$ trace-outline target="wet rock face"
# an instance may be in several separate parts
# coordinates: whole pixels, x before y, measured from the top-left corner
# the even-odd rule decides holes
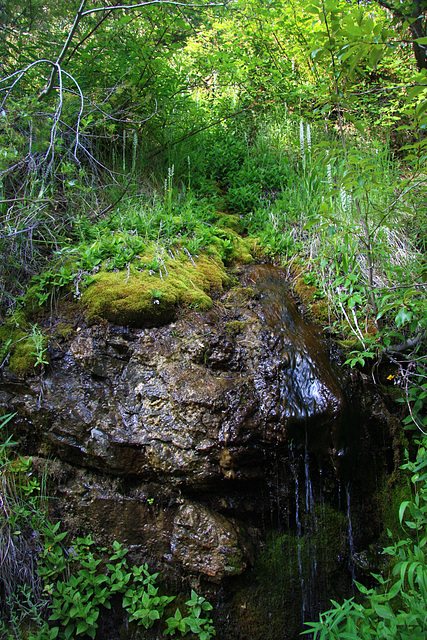
[[[242,285],[224,295],[209,313],[185,312],[171,325],[149,329],[128,329],[112,325],[86,326],[80,321],[69,341],[52,342],[52,364],[41,379],[27,379],[25,383],[6,378],[0,390],[0,401],[3,406],[18,413],[18,424],[21,434],[37,434],[40,443],[63,461],[116,476],[170,487],[174,490],[222,492],[228,485],[264,479],[270,453],[286,446],[289,441],[307,438],[320,455],[330,456],[330,451],[339,451],[344,400],[328,359],[321,335],[301,319],[288,293],[284,273],[273,267],[247,267],[241,277]],[[247,562],[237,525],[190,500],[175,510],[169,538],[172,556],[191,572],[201,573],[215,580],[242,571]]]
[[[344,401],[328,360],[321,337],[316,330],[303,322],[287,292],[283,274],[273,267],[259,266],[246,269],[243,280],[253,288],[255,295],[248,303],[236,304],[233,291],[223,298],[215,311],[207,314],[188,313],[167,327],[130,331],[116,326],[81,327],[69,344],[65,344],[43,379],[29,381],[27,393],[9,397],[9,404],[42,428],[44,437],[57,455],[66,461],[119,475],[130,475],[187,487],[212,488],[225,478],[240,479],[262,477],[264,472],[258,451],[277,446],[308,428],[314,439],[320,432],[325,454],[336,447]]]
[[[204,576],[215,582],[220,582],[224,577],[241,574],[248,562],[249,552],[235,522],[209,510],[201,505],[187,502],[178,511],[174,519],[171,540],[171,548],[174,560],[186,567],[189,572]],[[199,535],[194,536],[195,530]]]

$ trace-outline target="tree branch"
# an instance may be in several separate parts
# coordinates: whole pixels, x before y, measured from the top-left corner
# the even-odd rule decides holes
[[[83,10],[87,0],[82,0],[81,4],[78,10],[76,15],[72,26],[65,43],[64,44],[62,50],[57,59],[52,69],[51,75],[47,85],[41,92],[38,97],[38,101],[41,101],[51,93],[57,73],[69,47],[72,39],[80,21],[83,15]]]
[[[117,10],[132,9],[148,6],[165,4],[174,6],[196,8],[205,8],[208,6],[223,6],[224,3],[195,4],[188,4],[171,0],[151,0],[129,5],[117,5],[109,7],[107,6],[84,10],[85,5],[87,0],[82,0],[69,33],[61,51],[57,59],[53,65],[50,78],[45,88],[40,93],[38,97],[38,102],[49,96],[53,88],[57,73],[60,68],[61,64],[64,59],[73,37],[82,18],[87,15],[100,12],[106,12],[110,13]],[[92,35],[96,29],[103,21],[102,19],[95,28],[91,32]],[[74,54],[79,45],[72,50]]]
[[[406,15],[398,8],[385,0],[376,0],[380,6],[387,9],[401,19],[407,19],[408,16],[404,16]]]
[[[68,63],[78,48],[93,34],[110,15],[113,12],[109,11],[108,11],[90,31],[81,41],[77,43],[69,55],[67,60],[66,62]]]
[[[82,13],[82,17],[83,16],[102,11],[109,10],[109,11],[125,9],[133,9],[147,6],[158,5],[163,5],[163,4],[181,7],[190,8],[204,8],[212,6],[224,6],[225,3],[218,3],[210,2],[207,4],[189,4],[172,0],[147,0],[149,1],[141,2],[136,4],[130,5],[117,5],[109,7],[101,7],[87,10]]]

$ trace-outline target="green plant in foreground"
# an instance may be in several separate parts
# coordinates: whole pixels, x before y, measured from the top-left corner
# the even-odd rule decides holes
[[[60,522],[53,525],[46,519],[43,492],[43,481],[33,478],[31,458],[11,457],[11,449],[17,444],[12,435],[4,436],[3,431],[14,415],[0,417],[0,480],[2,484],[2,498],[0,502],[0,588],[2,593],[1,608],[0,637],[9,640],[26,637],[30,640],[68,640],[77,636],[95,638],[102,610],[110,609],[113,596],[121,595],[123,618],[147,630],[163,619],[167,607],[175,597],[161,594],[156,584],[158,573],[151,574],[147,564],[140,566],[129,566],[127,559],[128,549],[118,542],[114,542],[106,563],[106,549],[97,547],[90,535],[76,539],[66,546],[67,532],[60,532]],[[215,633],[210,617],[205,614],[213,608],[204,598],[193,591],[187,604],[189,614],[183,618],[179,610],[171,620],[183,620],[182,624],[175,625],[167,620],[165,632],[174,635],[177,630],[183,636],[191,632],[201,640],[209,640]]]
[[[44,336],[40,328],[36,324],[32,326],[31,338],[34,343],[34,350],[31,355],[35,356],[36,359],[34,364],[34,368],[40,365],[43,366],[50,363],[47,357],[47,350]]]
[[[1,615],[0,638],[22,638],[27,628],[42,625],[43,616],[49,602],[43,591],[43,585],[37,571],[39,555],[42,549],[42,537],[40,532],[44,522],[44,482],[32,476],[32,459],[12,455],[13,447],[17,444],[12,435],[6,436],[3,432],[4,427],[11,421],[14,415],[7,415],[0,418],[0,480],[1,484],[0,517],[0,589],[2,596],[0,602],[0,611]]]
[[[414,500],[401,502],[399,513],[399,520],[404,530],[411,534],[383,550],[393,561],[392,578],[388,580],[379,575],[373,575],[378,581],[378,587],[374,589],[367,589],[356,581],[356,585],[365,600],[360,605],[353,598],[346,600],[341,604],[331,600],[333,607],[328,611],[319,615],[319,621],[306,623],[308,627],[302,634],[312,634],[313,640],[395,640],[425,640],[427,632],[427,438],[423,438],[420,444],[415,462],[408,461],[401,467],[412,473],[411,481],[414,487],[415,495]]]
[[[166,619],[167,628],[164,633],[167,635],[175,635],[176,631],[180,632],[182,636],[187,634],[190,631],[198,636],[200,640],[208,640],[215,635],[215,630],[213,626],[212,621],[207,612],[212,611],[212,606],[203,596],[198,596],[196,592],[192,589],[191,594],[191,599],[185,603],[189,609],[189,616],[183,617],[178,607],[174,616]]]
[[[63,638],[67,640],[81,634],[95,638],[101,606],[110,610],[112,595],[122,594],[122,606],[127,615],[129,621],[148,629],[163,617],[166,606],[174,600],[174,596],[159,595],[159,588],[156,584],[158,573],[150,574],[147,565],[129,567],[126,558],[128,550],[115,540],[112,546],[112,553],[103,571],[101,570],[103,549],[97,549],[90,535],[83,538],[77,538],[70,550],[66,551],[62,545],[67,533],[59,532],[59,523],[45,530],[46,546],[40,571],[46,585],[45,589],[52,597],[50,621],[56,624],[52,628],[45,624],[33,640],[50,640],[54,638]],[[200,640],[209,640],[215,633],[211,619],[201,616],[202,612],[208,611],[213,608],[203,597],[199,596],[193,591],[190,600],[186,603],[189,608],[189,615],[183,619],[178,609],[173,619],[183,620],[182,624],[175,627],[168,620],[165,634],[180,631],[182,636],[191,631],[197,635]]]
[[[2,437],[0,440],[0,472],[2,472],[3,468],[9,464],[9,455],[8,455],[10,448],[17,444],[13,439],[13,435],[10,435],[3,441]],[[15,414],[7,414],[2,416],[0,420],[0,433],[3,428],[11,421]]]

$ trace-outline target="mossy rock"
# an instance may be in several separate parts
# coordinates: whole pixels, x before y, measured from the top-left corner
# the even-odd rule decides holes
[[[207,251],[217,259],[220,259],[228,266],[235,263],[247,264],[253,262],[253,257],[250,242],[231,229],[222,227],[212,239]]]
[[[241,321],[235,320],[237,321],[232,321],[225,323],[225,327],[228,332],[232,335],[234,336],[242,332],[247,324],[248,324],[248,321]]]
[[[119,325],[139,327],[165,324],[173,319],[178,305],[188,305],[200,311],[211,309],[212,299],[208,294],[215,289],[220,289],[229,281],[222,263],[203,255],[195,262],[186,257],[174,260],[164,258],[162,273],[152,274],[146,269],[140,270],[132,265],[128,271],[113,272],[101,271],[92,278],[92,282],[83,294],[82,301],[86,308],[87,316],[89,321],[100,317]]]
[[[363,351],[365,347],[364,346],[360,341],[359,339],[355,337],[351,337],[343,340],[337,340],[337,342],[342,348],[347,350],[350,351]]]
[[[409,477],[402,474],[395,483],[389,483],[387,487],[377,495],[382,514],[382,521],[383,529],[380,541],[386,546],[390,543],[389,531],[391,533],[394,540],[398,540],[402,535],[402,526],[399,520],[399,508],[404,501],[410,501],[413,497],[411,491],[411,483]],[[412,531],[408,531],[406,535],[411,535]]]
[[[331,318],[330,313],[330,309],[327,301],[323,300],[319,300],[318,302],[315,302],[310,305],[310,310],[312,314],[314,319],[318,322],[322,324],[328,324]]]
[[[27,290],[25,296],[25,306],[26,314],[30,317],[35,317],[40,311],[41,305],[39,297],[39,287],[36,285],[31,285]]]
[[[294,532],[280,533],[276,531],[267,532],[263,547],[257,556],[251,578],[253,589],[244,588],[236,594],[231,603],[233,610],[237,611],[241,636],[258,639],[283,637],[283,629],[286,629],[285,637],[297,638],[301,630],[301,614],[304,598],[304,588],[312,579],[314,566],[316,566],[316,593],[325,609],[329,601],[328,583],[338,585],[342,582],[343,591],[349,584],[349,578],[343,568],[340,558],[344,556],[347,550],[347,538],[348,524],[346,516],[326,504],[316,506],[313,518],[316,526],[311,526],[310,537],[299,536]],[[306,529],[310,529],[308,521]]]
[[[244,232],[244,224],[242,220],[238,215],[233,214],[229,214],[223,213],[225,214],[219,214],[219,226],[231,229],[237,233],[240,234]]]
[[[17,312],[7,322],[0,327],[0,351],[3,359],[9,356],[8,367],[11,372],[22,378],[37,373],[37,361],[38,361],[36,344],[33,338],[29,333],[29,328],[28,323],[25,318],[25,314],[21,312]],[[47,344],[46,339],[43,339],[43,343],[42,347],[45,351]],[[44,351],[43,358],[48,357]]]
[[[66,340],[73,336],[75,332],[74,327],[70,324],[62,322],[55,327],[55,336],[60,339]]]

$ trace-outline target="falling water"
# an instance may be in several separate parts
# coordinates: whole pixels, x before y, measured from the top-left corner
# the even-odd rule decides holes
[[[314,608],[316,600],[316,592],[317,554],[316,536],[318,527],[316,512],[314,508],[315,504],[313,496],[313,490],[310,472],[310,464],[308,452],[308,440],[306,435],[305,451],[304,458],[306,513],[306,525],[305,538],[307,558],[307,581],[305,598],[307,613],[311,619],[314,615]]]
[[[300,503],[299,480],[298,468],[295,456],[293,444],[291,443],[290,447],[291,459],[292,462],[291,467],[294,479],[295,487],[295,519],[297,534],[297,556],[301,589],[302,597],[302,618],[305,622],[306,605],[304,573],[302,559],[302,525],[300,515]]]
[[[354,582],[355,575],[354,574],[354,564],[353,560],[354,554],[354,543],[352,523],[351,516],[350,489],[350,483],[347,483],[346,487],[347,505],[348,534],[350,555],[349,556],[349,567],[351,574],[352,578],[352,582]]]

